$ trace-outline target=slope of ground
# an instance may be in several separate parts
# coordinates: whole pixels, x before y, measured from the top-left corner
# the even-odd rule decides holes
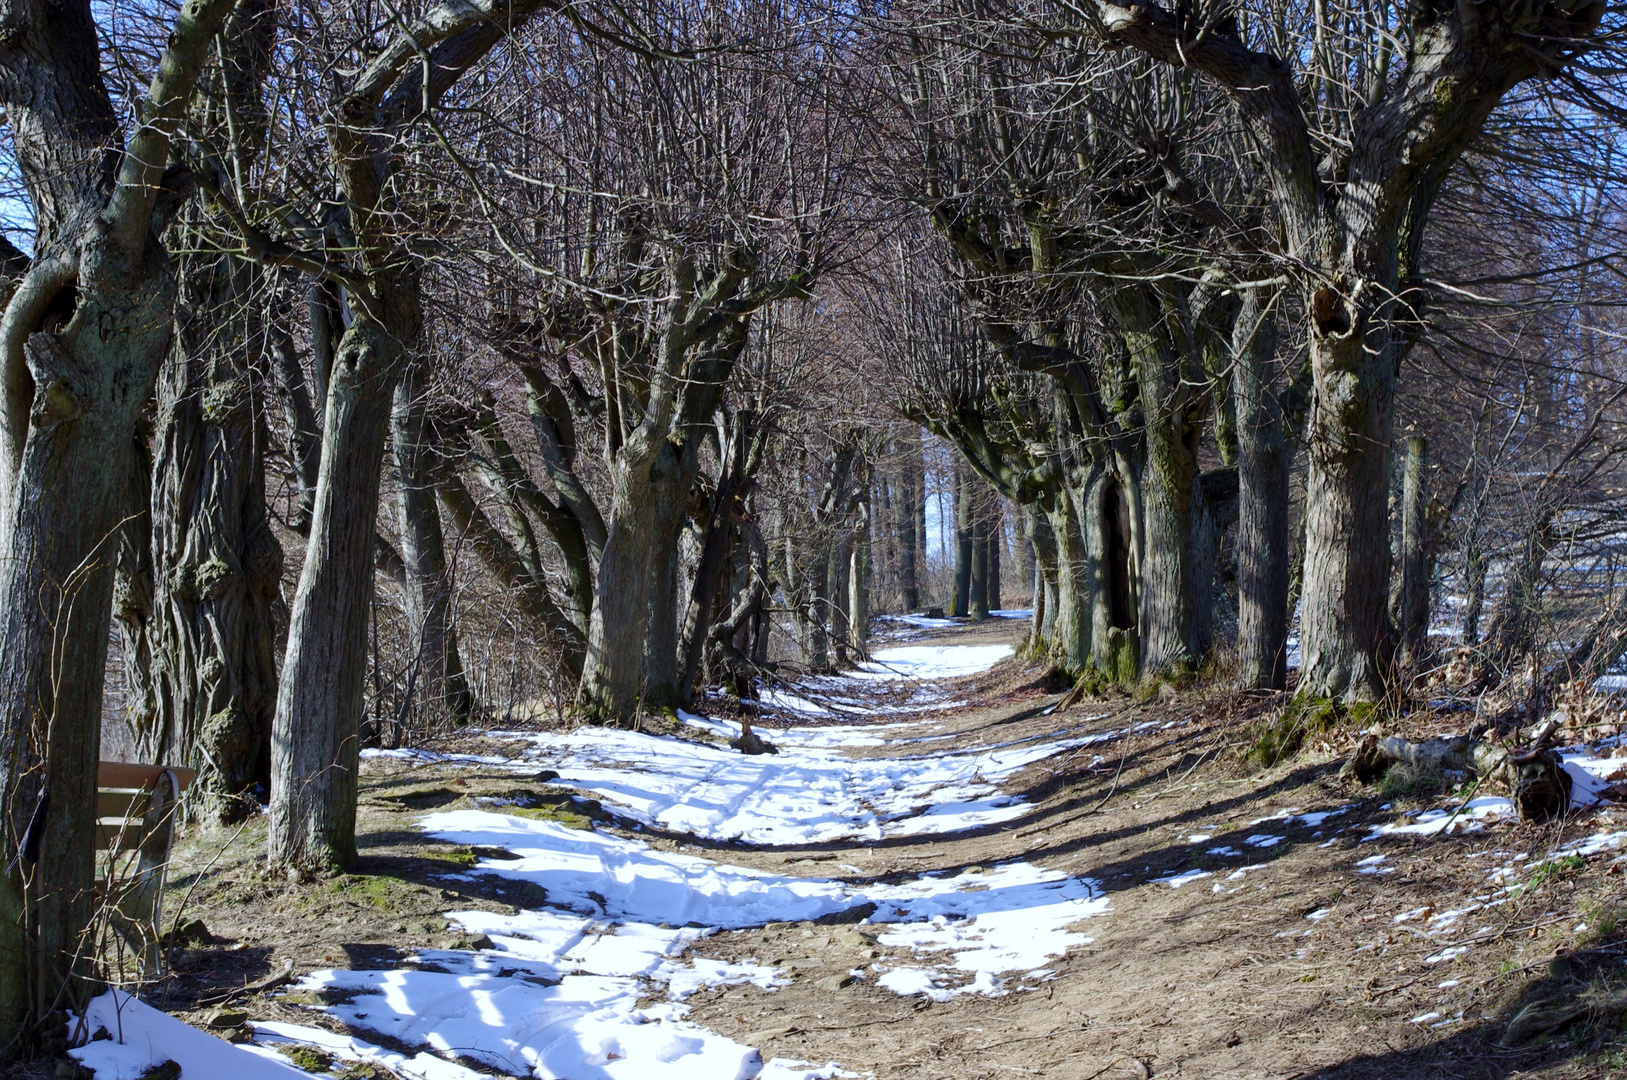
[[[264,824],[187,839],[170,882],[170,910],[201,921],[147,1001],[203,1025],[222,1002],[243,1011],[263,1053],[299,1044],[303,1065],[359,1075],[447,1078],[492,1073],[570,1078],[745,1077],[1443,1077],[1613,1075],[1627,1049],[1609,1000],[1627,981],[1618,929],[1627,813],[1596,807],[1543,827],[1518,824],[1473,789],[1361,789],[1338,777],[1338,747],[1317,745],[1268,772],[1241,764],[1239,749],[1281,699],[1202,689],[1150,701],[1084,701],[1068,708],[1009,652],[1025,624],[944,625],[921,620],[878,649],[880,663],[849,677],[804,680],[769,697],[759,728],[782,753],[749,758],[729,749],[725,702],[670,733],[499,731],[365,760],[357,873],[294,886],[259,873]],[[1509,1019],[1528,1003],[1579,998],[1599,1004],[1567,1027],[1502,1047]],[[286,969],[293,982],[261,992],[232,992]],[[1414,717],[1419,732],[1451,720]]]

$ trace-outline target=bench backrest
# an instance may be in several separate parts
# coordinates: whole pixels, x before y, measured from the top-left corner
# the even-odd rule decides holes
[[[97,823],[97,850],[135,851],[158,832],[163,834],[166,847],[175,804],[197,773],[191,769],[117,762],[100,762],[98,766]]]

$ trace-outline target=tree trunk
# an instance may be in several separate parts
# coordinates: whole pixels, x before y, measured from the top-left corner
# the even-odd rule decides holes
[[[1143,678],[1190,673],[1206,660],[1211,642],[1212,575],[1205,576],[1203,550],[1211,541],[1197,458],[1201,426],[1181,409],[1161,415],[1149,408],[1146,436],[1146,451],[1141,492],[1145,534],[1144,561],[1140,572],[1141,612],[1138,621]],[[1152,388],[1143,376],[1143,401]],[[1156,392],[1165,397],[1169,390],[1159,385]]]
[[[1396,608],[1398,643],[1397,664],[1402,670],[1414,671],[1427,660],[1430,610],[1430,570],[1427,506],[1428,440],[1415,436],[1408,439],[1405,460],[1400,582]]]
[[[1483,678],[1495,683],[1510,673],[1519,660],[1535,648],[1543,614],[1541,587],[1546,557],[1559,538],[1553,524],[1555,510],[1551,506],[1538,509],[1509,571],[1507,584],[1497,605],[1482,650]]]
[[[1030,632],[1029,653],[1036,658],[1048,652],[1054,639],[1056,607],[1056,590],[1058,555],[1050,519],[1038,505],[1030,504],[1023,507],[1024,518],[1027,523],[1027,533],[1035,557],[1034,586],[1034,614]],[[1058,492],[1057,499],[1066,498],[1065,494]]]
[[[847,604],[852,556],[852,542],[845,537],[832,546],[829,559],[829,598],[828,609],[835,655],[835,664],[838,670],[846,668],[850,662],[850,629]]]
[[[1050,643],[1053,663],[1075,675],[1085,672],[1090,662],[1093,623],[1091,569],[1083,532],[1071,499],[1059,492],[1048,515],[1055,540],[1057,585]]]
[[[652,709],[675,709],[687,701],[679,684],[681,667],[679,630],[680,608],[679,599],[680,573],[679,542],[685,526],[688,499],[695,474],[685,466],[682,453],[669,442],[663,445],[651,473],[654,534],[650,562],[650,599],[643,650],[644,669],[642,699]]]
[[[861,505],[861,527],[851,546],[851,560],[848,578],[847,616],[849,643],[856,657],[861,660],[867,660],[868,623],[870,618],[871,560],[871,529],[873,518],[870,500],[866,498]]]
[[[1384,689],[1384,661],[1390,638],[1388,611],[1390,568],[1389,492],[1391,427],[1396,360],[1387,325],[1363,336],[1344,322],[1323,318],[1312,332],[1310,347],[1315,388],[1308,423],[1305,539],[1301,627],[1302,659],[1301,694],[1356,703],[1380,700]],[[1343,302],[1324,298],[1325,287],[1308,301],[1313,309]]]
[[[1001,550],[1005,534],[1004,519],[1005,503],[998,496],[990,495],[991,508],[986,530],[988,558],[987,579],[987,605],[990,611],[1003,609],[1001,588],[1002,560]]]
[[[919,557],[924,546],[924,533],[921,528],[923,512],[920,431],[911,424],[902,443],[902,461],[896,502],[899,551],[898,570],[901,608],[906,612],[914,611],[921,607],[918,582]]]
[[[975,621],[987,620],[989,611],[989,527],[986,519],[983,492],[975,489],[975,498],[968,500],[972,505],[970,526],[971,550],[967,613]]]
[[[395,388],[391,420],[391,438],[398,483],[397,516],[404,573],[403,604],[415,649],[408,683],[422,705],[428,731],[467,723],[473,713],[473,699],[461,664],[452,609],[452,588],[432,466],[428,459],[435,451],[428,438],[425,393],[420,362],[412,362]]]
[[[803,662],[810,672],[827,674],[831,669],[827,623],[829,612],[829,547],[816,544],[811,558],[805,565],[807,580],[806,619],[807,637],[802,650]]]
[[[1037,564],[1026,507],[1017,507],[1015,512],[1017,516],[1014,552],[1017,562],[1017,580],[1029,589],[1030,605],[1037,605],[1042,592],[1042,587],[1039,580]]]
[[[384,443],[390,427],[394,387],[417,332],[396,336],[372,319],[358,315],[344,334],[337,352],[326,401],[321,464],[306,555],[293,606],[273,734],[271,819],[268,840],[270,864],[296,875],[332,873],[348,869],[355,861],[355,807],[360,732],[367,668],[366,630],[374,586],[373,550]]]
[[[657,519],[651,474],[658,446],[641,455],[624,446],[611,465],[612,491],[607,536],[599,568],[585,662],[578,697],[579,705],[594,721],[624,724],[634,715],[641,693],[646,632],[654,604],[652,563],[656,557]]]
[[[0,544],[0,708],[0,805],[8,816],[10,837],[21,838],[44,785],[51,799],[38,862],[5,871],[0,891],[0,999],[8,1041],[23,1013],[39,1019],[78,1000],[90,990],[95,949],[85,935],[94,911],[95,806],[104,672],[111,614],[114,548],[135,465],[133,434],[170,339],[175,290],[166,255],[153,238],[140,265],[122,261],[109,243],[85,252],[78,307],[62,333],[36,332],[26,341],[26,356],[35,391]]]
[[[1139,646],[1137,616],[1134,598],[1137,594],[1134,552],[1133,512],[1129,496],[1131,489],[1101,463],[1094,464],[1084,485],[1081,508],[1091,584],[1088,614],[1091,623],[1089,665],[1097,678],[1126,687],[1135,682],[1139,671]]]
[[[687,608],[682,646],[682,663],[678,685],[684,704],[688,704],[705,659],[706,647],[715,612],[719,610],[718,598],[728,586],[727,577],[731,567],[730,549],[735,548],[736,558],[742,553],[730,541],[738,529],[730,514],[736,491],[732,470],[726,470],[714,495]],[[750,565],[741,560],[745,571],[749,576]]]
[[[952,599],[950,617],[962,617],[968,614],[969,608],[974,546],[970,471],[957,459],[953,467],[954,493],[955,558]]]
[[[1246,290],[1234,329],[1232,359],[1233,398],[1237,417],[1239,517],[1236,545],[1238,592],[1238,680],[1240,688],[1281,690],[1286,687],[1289,616],[1289,452],[1280,403],[1271,389],[1266,366],[1275,354],[1277,335],[1275,320],[1266,315],[1259,290]]]
[[[1463,632],[1463,644],[1472,647],[1479,644],[1479,625],[1484,605],[1485,585],[1489,562],[1477,534],[1471,533],[1464,550],[1465,577],[1465,608]]]
[[[277,691],[275,652],[282,549],[270,529],[264,493],[265,428],[252,391],[254,372],[247,351],[264,340],[257,327],[232,327],[224,301],[197,305],[203,341],[184,329],[160,376],[151,507],[152,611],[142,628],[149,662],[154,715],[134,718],[133,741],[139,760],[200,769],[188,795],[188,811],[208,821],[240,818],[251,808],[237,796],[269,776],[270,733]],[[219,345],[235,328],[237,340],[227,349]]]

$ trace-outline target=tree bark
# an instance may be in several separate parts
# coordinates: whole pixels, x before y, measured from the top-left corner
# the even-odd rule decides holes
[[[607,538],[600,563],[579,701],[595,719],[607,722],[623,722],[633,714],[640,696],[647,621],[652,616],[656,520],[650,473],[657,446],[642,454],[624,448],[611,467],[612,491]]]
[[[990,501],[990,516],[987,523],[987,546],[988,556],[987,583],[987,605],[990,611],[1003,609],[1001,578],[1002,572],[1002,545],[1005,534],[1004,519],[1005,502],[991,492]]]
[[[1386,334],[1374,334],[1372,343],[1351,332],[1330,334],[1313,332],[1311,348],[1316,385],[1309,422],[1305,557],[1301,622],[1303,694],[1352,702],[1379,700],[1383,693],[1384,660],[1392,637],[1388,614],[1390,569],[1389,466],[1395,359]]]
[[[651,474],[651,490],[654,506],[652,525],[655,531],[650,559],[650,600],[643,651],[643,701],[653,709],[674,709],[688,702],[679,685],[681,667],[679,625],[681,614],[679,600],[680,572],[679,542],[684,530],[690,492],[698,470],[687,468],[681,450],[669,441],[663,446]]]
[[[817,545],[804,565],[806,580],[806,599],[804,604],[806,636],[801,652],[804,665],[812,673],[829,673],[832,669],[827,628],[829,615],[829,546]]]
[[[1056,552],[1056,584],[1055,611],[1050,638],[1052,662],[1070,673],[1078,674],[1087,670],[1092,658],[1093,621],[1091,567],[1083,529],[1072,499],[1060,493],[1048,513]]]
[[[967,614],[975,621],[987,620],[989,612],[989,527],[986,518],[986,501],[981,490],[974,488],[972,493],[970,522],[971,550],[967,608]]]
[[[264,491],[265,428],[252,389],[255,367],[247,351],[264,341],[256,327],[232,327],[223,297],[199,304],[195,324],[206,328],[204,341],[183,330],[160,376],[151,505],[152,608],[139,627],[125,622],[126,641],[139,634],[146,639],[130,653],[148,658],[152,714],[133,713],[132,738],[139,760],[199,769],[199,776],[188,792],[188,813],[213,821],[235,820],[251,810],[237,796],[269,777],[269,741],[277,689],[275,649],[283,550],[270,529]],[[188,286],[196,289],[207,274],[193,274]]]
[[[1209,656],[1212,630],[1212,575],[1205,575],[1207,546],[1212,542],[1197,457],[1208,402],[1195,392],[1197,367],[1166,339],[1158,299],[1139,289],[1125,291],[1115,305],[1140,389],[1145,428],[1140,508],[1144,535],[1139,566],[1140,608],[1138,623],[1142,679],[1194,672]]]
[[[1055,640],[1055,629],[1057,608],[1058,552],[1051,520],[1038,504],[1028,504],[1023,509],[1035,558],[1035,583],[1034,614],[1030,638],[1030,653],[1036,657],[1048,654]]]
[[[859,528],[851,547],[851,562],[848,577],[847,619],[850,646],[858,660],[868,660],[868,625],[870,617],[871,563],[871,529],[873,518],[871,501],[867,496],[861,504],[861,518]]]

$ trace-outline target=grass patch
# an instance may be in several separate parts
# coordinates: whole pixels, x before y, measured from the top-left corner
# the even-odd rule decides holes
[[[1418,768],[1402,763],[1395,763],[1386,771],[1380,782],[1379,793],[1385,798],[1392,801],[1415,801],[1434,796],[1444,786],[1444,779],[1440,773],[1432,769]]]
[[[572,829],[590,830],[594,821],[608,821],[611,817],[597,800],[585,799],[561,793],[544,795],[530,795],[532,805],[524,807],[506,807],[502,810],[516,816],[539,820],[553,821]]]
[[[1543,862],[1534,867],[1531,876],[1517,886],[1512,895],[1519,896],[1533,891],[1553,882],[1569,877],[1585,867],[1586,861],[1582,856],[1574,854]]]
[[[404,902],[414,895],[413,888],[398,879],[380,875],[368,875],[346,874],[333,879],[328,884],[329,893],[340,896],[357,903],[369,905],[380,911],[393,913],[400,910]]]
[[[1577,947],[1584,949],[1600,947],[1615,942],[1627,919],[1627,908],[1615,903],[1590,903],[1583,906],[1583,917],[1588,927],[1578,938]]]

